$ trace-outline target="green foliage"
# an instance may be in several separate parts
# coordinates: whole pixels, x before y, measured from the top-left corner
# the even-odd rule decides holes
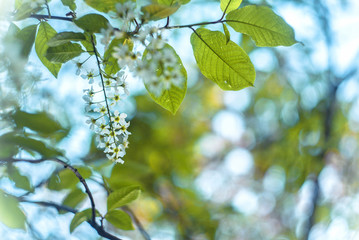
[[[10,179],[14,182],[16,187],[23,189],[30,192],[33,192],[33,188],[29,180],[26,176],[24,176],[19,172],[18,168],[10,164],[8,164],[7,167],[8,175]]]
[[[91,220],[92,216],[92,210],[93,209],[89,208],[75,214],[70,224],[70,233],[71,233],[82,223],[86,221],[87,221]],[[96,212],[96,216],[100,216],[100,214],[97,210]]]
[[[52,175],[52,176],[49,180],[48,184],[48,188],[52,190],[56,190],[58,191],[64,189],[74,189],[79,182],[79,180],[75,175],[70,169],[65,169],[55,174],[57,175]],[[89,178],[92,174],[91,170],[89,168],[82,166],[78,166],[80,167],[76,167],[76,168],[83,178],[85,179]]]
[[[26,127],[30,129],[46,136],[48,136],[62,130],[62,129],[61,125],[45,112],[32,113],[24,112],[26,111],[16,110],[11,116],[12,119],[19,129],[20,128]]]
[[[263,6],[250,5],[231,12],[226,16],[226,21],[235,31],[247,34],[251,36],[257,45],[262,47],[267,46],[290,46],[297,43],[294,36],[294,32],[292,28],[279,16],[274,13],[270,8]]]
[[[52,38],[51,38],[49,42],[47,43],[49,47],[54,47],[68,43],[72,41],[82,41],[87,39],[83,33],[75,32],[62,32],[57,34]]]
[[[226,25],[224,23],[222,24],[224,33],[226,38],[226,43],[227,45],[230,40],[230,34],[228,29]]]
[[[109,211],[126,205],[130,203],[138,198],[141,192],[141,188],[138,186],[128,186],[123,188],[122,188],[113,192],[108,196],[107,201],[107,210]]]
[[[134,226],[133,228],[131,217],[125,212],[121,210],[115,209],[116,210],[111,210],[105,214],[105,219],[117,228],[125,230],[134,230]]]
[[[168,5],[155,4],[151,4],[141,8],[142,12],[147,13],[149,16],[149,20],[157,20],[165,18],[171,15],[177,11],[180,6],[178,5],[172,5],[168,6]]]
[[[242,2],[242,0],[221,0],[220,3],[220,7],[222,11],[228,13],[238,8]]]
[[[188,3],[191,1],[189,0],[157,0],[158,3],[161,4],[169,6],[177,4],[183,5]]]
[[[15,21],[19,21],[28,18],[31,14],[39,12],[41,9],[42,11],[42,7],[38,7],[34,8],[31,7],[31,3],[27,2],[29,3],[21,4],[19,8],[17,8],[13,17],[14,22]]]
[[[105,66],[104,70],[106,74],[110,75],[112,74],[116,74],[119,70],[120,72],[120,67],[119,67],[117,59],[112,56],[112,54],[114,51],[114,47],[123,45],[127,44],[132,51],[133,47],[133,43],[129,40],[125,38],[122,38],[118,39],[116,38],[112,40],[104,54],[104,60]]]
[[[173,52],[178,62],[177,64],[180,68],[181,76],[178,76],[185,79],[185,83],[180,87],[171,84],[170,88],[165,90],[158,97],[149,87],[145,82],[145,86],[149,94],[153,100],[161,106],[169,111],[173,114],[175,114],[179,108],[183,100],[186,93],[187,87],[187,74],[186,70],[183,65],[181,60],[173,48],[167,43],[160,51],[168,49]],[[170,71],[173,69],[165,69],[161,66],[158,66],[157,70],[157,76],[160,76],[165,70]],[[149,51],[145,50],[142,61],[146,62],[147,61],[151,61],[146,58],[148,52]]]
[[[247,35],[242,35],[241,42],[244,50],[232,40],[226,23],[236,31],[251,36],[258,46],[288,46],[296,43],[293,30],[268,7],[248,6],[238,9],[243,0],[220,0],[220,8],[225,13],[218,21],[203,22],[184,25],[178,24],[173,14],[190,0],[153,0],[151,4],[134,8],[135,4],[125,4],[126,10],[116,8],[116,4],[130,2],[125,0],[84,0],[85,3],[103,14],[91,13],[76,19],[76,0],[61,0],[62,5],[68,7],[72,12],[58,16],[46,16],[47,7],[41,14],[33,17],[40,20],[37,34],[37,25],[30,25],[20,30],[16,25],[11,24],[8,32],[9,40],[18,39],[22,57],[27,58],[35,41],[35,50],[42,63],[56,78],[63,63],[78,57],[77,67],[86,67],[88,59],[90,64],[97,63],[97,70],[87,71],[89,81],[99,80],[94,88],[85,89],[86,112],[90,115],[91,128],[102,127],[95,130],[97,135],[87,156],[83,158],[84,164],[73,170],[70,165],[72,160],[56,147],[70,131],[45,112],[30,113],[18,109],[11,112],[6,118],[10,126],[0,137],[0,164],[4,162],[5,176],[18,188],[28,191],[24,196],[16,198],[0,191],[0,221],[11,228],[25,228],[25,217],[18,205],[18,201],[26,201],[28,194],[36,193],[29,179],[10,161],[23,153],[41,162],[45,159],[51,159],[58,163],[66,158],[65,169],[57,169],[42,184],[48,189],[66,194],[60,205],[72,208],[70,212],[76,212],[70,224],[71,234],[83,221],[89,221],[96,230],[107,231],[101,226],[104,219],[118,229],[135,230],[127,205],[140,206],[140,220],[157,223],[168,222],[174,226],[179,239],[198,238],[214,239],[224,222],[219,219],[226,215],[229,206],[221,207],[201,198],[192,183],[208,160],[198,153],[198,143],[202,136],[210,131],[210,119],[222,106],[222,93],[219,88],[199,77],[194,79],[192,88],[187,91],[187,72],[180,58],[172,46],[167,43],[164,32],[173,29],[191,29],[193,33],[190,39],[197,64],[203,75],[214,82],[223,90],[238,90],[254,85],[256,72],[247,54],[255,48]],[[126,131],[129,126],[128,117],[122,113],[122,105],[118,105],[115,96],[121,98],[128,93],[128,83],[123,75],[129,71],[142,78],[149,95],[137,97],[136,117],[131,120],[132,135]],[[88,189],[84,192],[85,181],[99,184],[109,195],[107,199],[107,214],[93,222],[92,212],[96,210],[96,216],[102,216],[95,208],[77,212],[85,198],[93,199]],[[256,156],[264,160],[256,169],[261,177],[269,168],[272,160],[265,161],[267,156],[281,160],[293,155],[281,154],[279,147],[269,151],[256,151]],[[29,4],[18,0],[16,4],[15,20],[25,19],[43,8],[31,8]],[[305,126],[299,126],[283,133],[291,137],[290,141],[283,140],[281,145],[288,149],[293,142],[300,146],[300,141],[296,137],[306,131]],[[308,171],[301,168],[298,174],[289,165],[278,162],[280,166],[288,170],[288,175],[292,182],[302,182]],[[83,32],[64,31],[59,33],[51,26],[53,20],[64,20],[62,29],[70,30],[79,27]],[[222,23],[224,33],[201,28],[195,30],[194,27]],[[116,165],[111,169],[110,163],[102,161],[105,156],[115,162],[121,162],[126,150],[129,157],[125,165]],[[312,159],[304,154],[300,159],[308,167]],[[162,27],[149,21],[164,20]],[[96,145],[106,148],[101,152],[96,149]],[[291,154],[300,155],[300,151],[295,149]],[[145,195],[135,202],[143,190]],[[301,151],[307,153],[308,148],[302,147]],[[184,79],[183,84],[173,80]],[[225,143],[226,152],[231,144]],[[155,103],[166,109],[161,111]],[[78,9],[80,14],[89,12]],[[180,104],[185,105],[179,112]],[[159,88],[153,86],[159,82]],[[132,141],[129,147],[128,137]],[[59,210],[60,215],[66,210]],[[82,53],[89,54],[83,58]],[[98,43],[95,36],[100,37]],[[38,5],[45,7],[45,3]]]
[[[75,188],[70,191],[70,192],[65,198],[62,202],[63,205],[66,206],[73,208],[75,208],[85,199],[87,195],[80,189],[79,188]],[[64,211],[60,211],[60,213],[67,213]]]
[[[11,228],[25,229],[25,225],[26,217],[20,208],[18,202],[16,198],[12,196],[7,194],[1,190],[0,191],[0,222]]]
[[[248,56],[241,47],[231,41],[226,44],[227,40],[223,33],[216,31],[212,31],[202,28],[201,28],[192,33],[191,40],[193,51],[195,57],[199,68],[203,75],[215,82],[220,87],[224,90],[239,90],[249,86],[253,86],[255,78],[255,72],[254,67]]]
[[[69,10],[75,11],[77,7],[75,3],[75,0],[61,0],[61,1],[63,4],[64,5],[69,7],[71,9]]]
[[[84,52],[80,44],[74,43],[67,43],[54,47],[50,47],[47,49],[45,57],[52,62],[64,63],[74,58],[79,56],[80,54]]]
[[[62,155],[62,152],[54,148],[49,146],[42,141],[26,136],[22,136],[14,132],[10,132],[1,136],[2,141],[6,142],[5,146],[7,145],[11,145],[11,144],[27,151],[30,153],[36,152],[46,158],[50,158],[60,156]],[[13,152],[13,149],[10,149],[9,152]]]
[[[109,21],[103,16],[99,14],[88,14],[86,15],[81,17],[73,21],[79,27],[87,32],[92,33],[100,33],[101,31],[101,29],[107,29],[109,24]]]
[[[35,41],[35,48],[37,55],[45,67],[57,78],[57,76],[61,68],[62,64],[50,62],[45,56],[46,52],[49,47],[47,44],[50,40],[50,39],[54,37],[57,33],[47,22],[41,22],[39,26],[39,28]]]
[[[123,3],[127,1],[128,0],[83,0],[87,3],[86,4],[99,11],[102,12],[106,13],[110,11],[115,11],[116,9],[116,7],[115,7],[117,3]],[[136,0],[131,0],[134,2],[136,2]]]
[[[21,50],[21,55],[26,59],[27,59],[29,55],[31,50],[34,43],[37,27],[37,25],[30,25],[19,31],[16,35],[16,39],[20,40]]]

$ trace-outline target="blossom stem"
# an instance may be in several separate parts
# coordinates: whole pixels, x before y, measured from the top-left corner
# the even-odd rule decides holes
[[[102,71],[99,58],[96,47],[94,41],[93,35],[91,33],[91,41],[94,51],[97,63],[102,86],[104,95],[105,101],[106,106],[109,119],[109,125],[112,132],[114,132],[111,119],[111,114],[108,102],[108,98],[106,92],[106,90],[102,73]],[[114,136],[113,139],[116,144],[116,140]]]

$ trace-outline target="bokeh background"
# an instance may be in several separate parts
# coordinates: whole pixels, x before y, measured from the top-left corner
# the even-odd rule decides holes
[[[359,120],[359,86],[357,69],[359,64],[359,2],[355,0],[304,0],[254,1],[244,0],[242,4],[262,4],[270,6],[294,28],[297,40],[303,43],[289,47],[257,48],[248,36],[231,31],[231,40],[240,44],[249,55],[256,69],[257,75],[254,87],[235,92],[222,90],[212,82],[202,76],[196,66],[189,40],[191,29],[172,30],[165,35],[181,58],[188,72],[188,90],[179,112],[174,116],[153,102],[139,79],[128,77],[131,95],[122,106],[131,119],[130,147],[124,165],[111,165],[95,147],[92,133],[86,124],[82,92],[87,86],[87,81],[76,75],[76,65],[72,62],[65,64],[57,80],[51,76],[32,52],[27,65],[18,58],[16,43],[4,42],[0,45],[0,105],[3,110],[18,106],[28,111],[46,110],[71,131],[57,146],[64,149],[72,164],[89,166],[96,173],[88,180],[100,212],[106,209],[106,192],[101,185],[101,173],[114,187],[130,183],[139,184],[144,188],[141,198],[129,206],[153,239],[218,239],[222,240],[293,239],[329,240],[359,239],[358,142]],[[70,213],[58,214],[57,210],[25,202],[20,204],[28,219],[27,231],[11,229],[0,223],[0,239],[99,239],[96,233],[86,222],[70,235],[68,226],[74,214]],[[22,174],[30,178],[33,185],[38,187],[35,192],[28,195],[28,199],[61,201],[69,194],[69,189],[51,189],[51,181],[59,171],[58,166],[48,163],[34,165],[16,164]],[[218,19],[221,15],[218,1],[192,0],[171,17],[171,24],[183,24]],[[9,12],[13,7],[13,0],[0,0],[1,35],[4,36],[9,25]],[[5,176],[4,167],[0,166],[0,188],[17,196],[24,194]],[[137,230],[117,232],[125,239],[143,239]],[[93,11],[78,0],[78,16]],[[52,21],[51,23],[57,31],[68,30],[69,25]],[[52,15],[63,15],[66,9],[54,6]],[[82,210],[90,205],[84,198],[77,207]],[[88,61],[82,70],[95,68],[94,62]],[[6,132],[6,121],[2,121],[0,133]],[[207,28],[221,30],[221,25]]]

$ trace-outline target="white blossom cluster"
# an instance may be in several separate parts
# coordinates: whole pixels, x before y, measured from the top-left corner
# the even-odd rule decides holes
[[[121,113],[117,110],[121,102],[129,93],[123,72],[121,71],[115,76],[110,76],[106,75],[98,82],[98,86],[95,85],[100,75],[95,75],[93,71],[91,71],[86,74],[80,76],[88,80],[91,86],[89,89],[85,89],[83,98],[86,103],[85,111],[90,115],[86,123],[90,124],[90,129],[96,132],[97,135],[96,140],[99,148],[102,148],[106,154],[107,158],[116,163],[125,163],[122,159],[126,153],[125,149],[129,146],[128,136],[131,134],[128,130],[130,123],[126,121],[127,114]]]
[[[173,50],[167,47],[162,37],[161,31],[156,27],[140,25],[136,32],[132,32],[131,39],[135,44],[137,43],[146,47],[144,57],[140,60],[141,54],[130,49],[129,45],[126,44],[115,47],[112,56],[118,60],[118,64],[122,69],[126,67],[137,76],[142,78],[149,91],[157,97],[158,97],[166,90],[170,89],[172,85],[179,87],[183,86],[185,79],[181,73],[181,68],[178,63],[178,59]],[[100,33],[103,35],[102,42],[107,45],[112,35],[116,38],[121,38],[128,35],[126,31],[130,31],[130,28],[136,18],[141,18],[143,22],[146,22],[145,17],[140,15],[136,10],[136,4],[130,1],[123,4],[119,3],[116,6],[117,11],[116,16],[120,19],[123,24],[117,31],[110,27]]]

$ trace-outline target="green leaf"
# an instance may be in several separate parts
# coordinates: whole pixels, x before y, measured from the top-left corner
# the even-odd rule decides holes
[[[8,144],[12,144],[31,152],[32,151],[34,151],[42,155],[43,157],[48,158],[56,157],[64,155],[62,153],[62,152],[48,146],[44,143],[42,141],[36,140],[32,138],[15,135],[13,133],[9,133],[2,136],[2,137],[4,141],[5,139]]]
[[[120,70],[117,59],[112,56],[112,54],[114,51],[114,47],[117,46],[121,45],[123,44],[125,40],[124,38],[120,39],[115,38],[115,39],[112,40],[104,54],[104,60],[105,66],[104,70],[106,74],[110,75],[115,74]]]
[[[72,41],[82,41],[87,39],[83,33],[75,32],[62,32],[57,34],[52,38],[51,38],[49,42],[47,43],[49,47],[55,47],[63,44],[68,43]]]
[[[130,0],[83,0],[87,3],[86,4],[95,9],[101,12],[105,12],[106,13],[110,11],[116,11],[116,7],[115,7],[117,3],[124,3]],[[134,2],[135,2],[135,0],[131,0]]]
[[[91,40],[91,34],[87,32],[84,32],[84,33],[86,40],[81,41],[81,43],[86,49],[88,53],[88,54],[92,55],[94,54],[94,50]],[[95,35],[92,35],[95,46],[97,44],[96,37]]]
[[[29,17],[32,14],[34,14],[42,10],[42,7],[38,7],[34,8],[31,7],[31,3],[24,3],[26,4],[21,4],[19,8],[15,11],[15,13],[13,17],[13,20],[16,21],[22,20]]]
[[[29,55],[31,50],[34,43],[37,27],[37,25],[30,25],[21,30],[16,34],[16,38],[21,41],[21,55],[26,59],[27,59]]]
[[[44,134],[48,135],[49,134],[53,134],[58,131],[62,130],[62,128],[60,124],[51,117],[45,112],[32,113],[28,113],[20,110],[18,110],[11,115],[11,117],[19,129],[20,128],[26,127],[34,131]]]
[[[19,149],[15,144],[10,141],[15,135],[13,132],[10,132],[0,136],[0,158],[5,158],[10,157],[18,153]]]
[[[189,2],[191,1],[189,0],[157,0],[158,3],[161,4],[169,6],[176,4],[178,4],[183,5],[188,3]]]
[[[71,9],[69,10],[75,11],[77,7],[75,3],[75,0],[61,0],[61,1],[63,4],[64,5],[69,7]]]
[[[64,63],[78,56],[82,53],[84,52],[80,44],[74,43],[67,43],[54,47],[50,47],[47,49],[46,58],[50,60],[51,62],[55,62]]]
[[[20,28],[16,25],[14,23],[10,23],[9,28],[8,26],[8,30],[4,38],[5,40],[9,40],[11,41],[15,35],[19,33],[17,32],[20,32]]]
[[[128,186],[113,192],[108,196],[107,201],[107,210],[109,211],[123,206],[135,200],[140,196],[141,190],[139,186]]]
[[[165,18],[171,15],[177,11],[179,9],[180,5],[176,4],[177,5],[171,5],[171,6],[159,4],[151,4],[141,8],[141,11],[146,14],[146,12],[149,16],[149,20],[157,20]]]
[[[70,224],[70,233],[72,233],[79,225],[85,221],[87,221],[91,220],[92,216],[92,210],[93,209],[89,208],[75,214]],[[99,212],[96,209],[96,216],[100,216]]]
[[[263,6],[250,5],[231,12],[226,16],[226,21],[235,31],[250,35],[257,45],[262,47],[267,46],[288,46],[292,45],[296,43],[294,32],[292,28],[279,16],[274,13],[270,8]]]
[[[101,31],[101,29],[107,29],[109,24],[109,22],[104,16],[97,14],[88,14],[78,19],[74,20],[74,23],[79,27],[87,32],[92,33],[100,33]]]
[[[52,190],[72,189],[74,189],[79,182],[79,180],[77,177],[74,172],[73,172],[69,169],[64,169],[58,173],[51,176],[51,177],[48,184],[48,188]],[[89,178],[92,174],[91,170],[87,167],[79,166],[80,167],[76,167],[76,168],[83,178],[85,179]]]
[[[242,0],[221,0],[220,3],[220,7],[222,11],[228,13],[238,8],[242,2]]]
[[[22,211],[19,207],[18,200],[14,197],[5,193],[4,192],[0,190],[0,222],[4,223],[7,226],[11,228],[20,229],[24,229],[25,231],[25,227],[26,217]]]
[[[9,163],[7,168],[8,170],[8,175],[11,180],[14,181],[16,187],[32,192],[33,190],[33,189],[28,178],[27,177],[22,175],[16,167],[10,164]]]
[[[78,204],[82,202],[86,197],[87,196],[81,189],[77,188],[75,188],[66,196],[62,203],[62,205],[64,205],[72,208],[76,208]],[[60,211],[60,213],[67,213],[64,211]]]
[[[255,69],[248,56],[241,47],[240,47],[232,41],[229,41],[226,45],[226,38],[224,34],[218,31],[212,31],[202,28],[201,28],[191,35],[191,42],[195,58],[200,69],[203,75],[213,81],[224,90],[239,90],[249,86],[253,86],[255,78]]]
[[[35,49],[38,56],[41,61],[48,69],[57,79],[57,77],[62,65],[58,63],[51,63],[45,56],[48,46],[47,44],[49,40],[57,34],[56,32],[48,23],[43,21],[42,23],[41,21],[39,28],[35,41]]]
[[[224,23],[222,24],[224,32],[226,39],[226,43],[227,45],[230,40],[230,34],[226,25]]]
[[[92,33],[100,33],[101,31],[101,29],[107,29],[109,25],[109,21],[103,16],[99,14],[88,14],[78,19],[74,20],[74,22],[77,26],[81,28],[87,32]]]
[[[105,215],[105,219],[117,228],[125,230],[134,230],[134,226],[133,228],[131,217],[125,212],[121,210],[112,210],[106,213],[108,214]]]
[[[165,44],[165,45],[162,49],[157,51],[161,51],[165,49],[172,51],[177,60],[179,68],[180,68],[181,75],[180,77],[184,78],[184,82],[183,86],[179,87],[172,84],[169,89],[164,89],[159,97],[155,92],[153,92],[149,86],[149,83],[145,82],[145,86],[149,94],[154,101],[161,106],[169,111],[173,114],[175,114],[179,108],[185,96],[187,88],[187,73],[184,67],[180,58],[175,51],[169,44]],[[142,61],[151,61],[146,58],[148,51],[146,49],[143,55]],[[157,71],[159,75],[163,72],[162,66],[158,66]]]

